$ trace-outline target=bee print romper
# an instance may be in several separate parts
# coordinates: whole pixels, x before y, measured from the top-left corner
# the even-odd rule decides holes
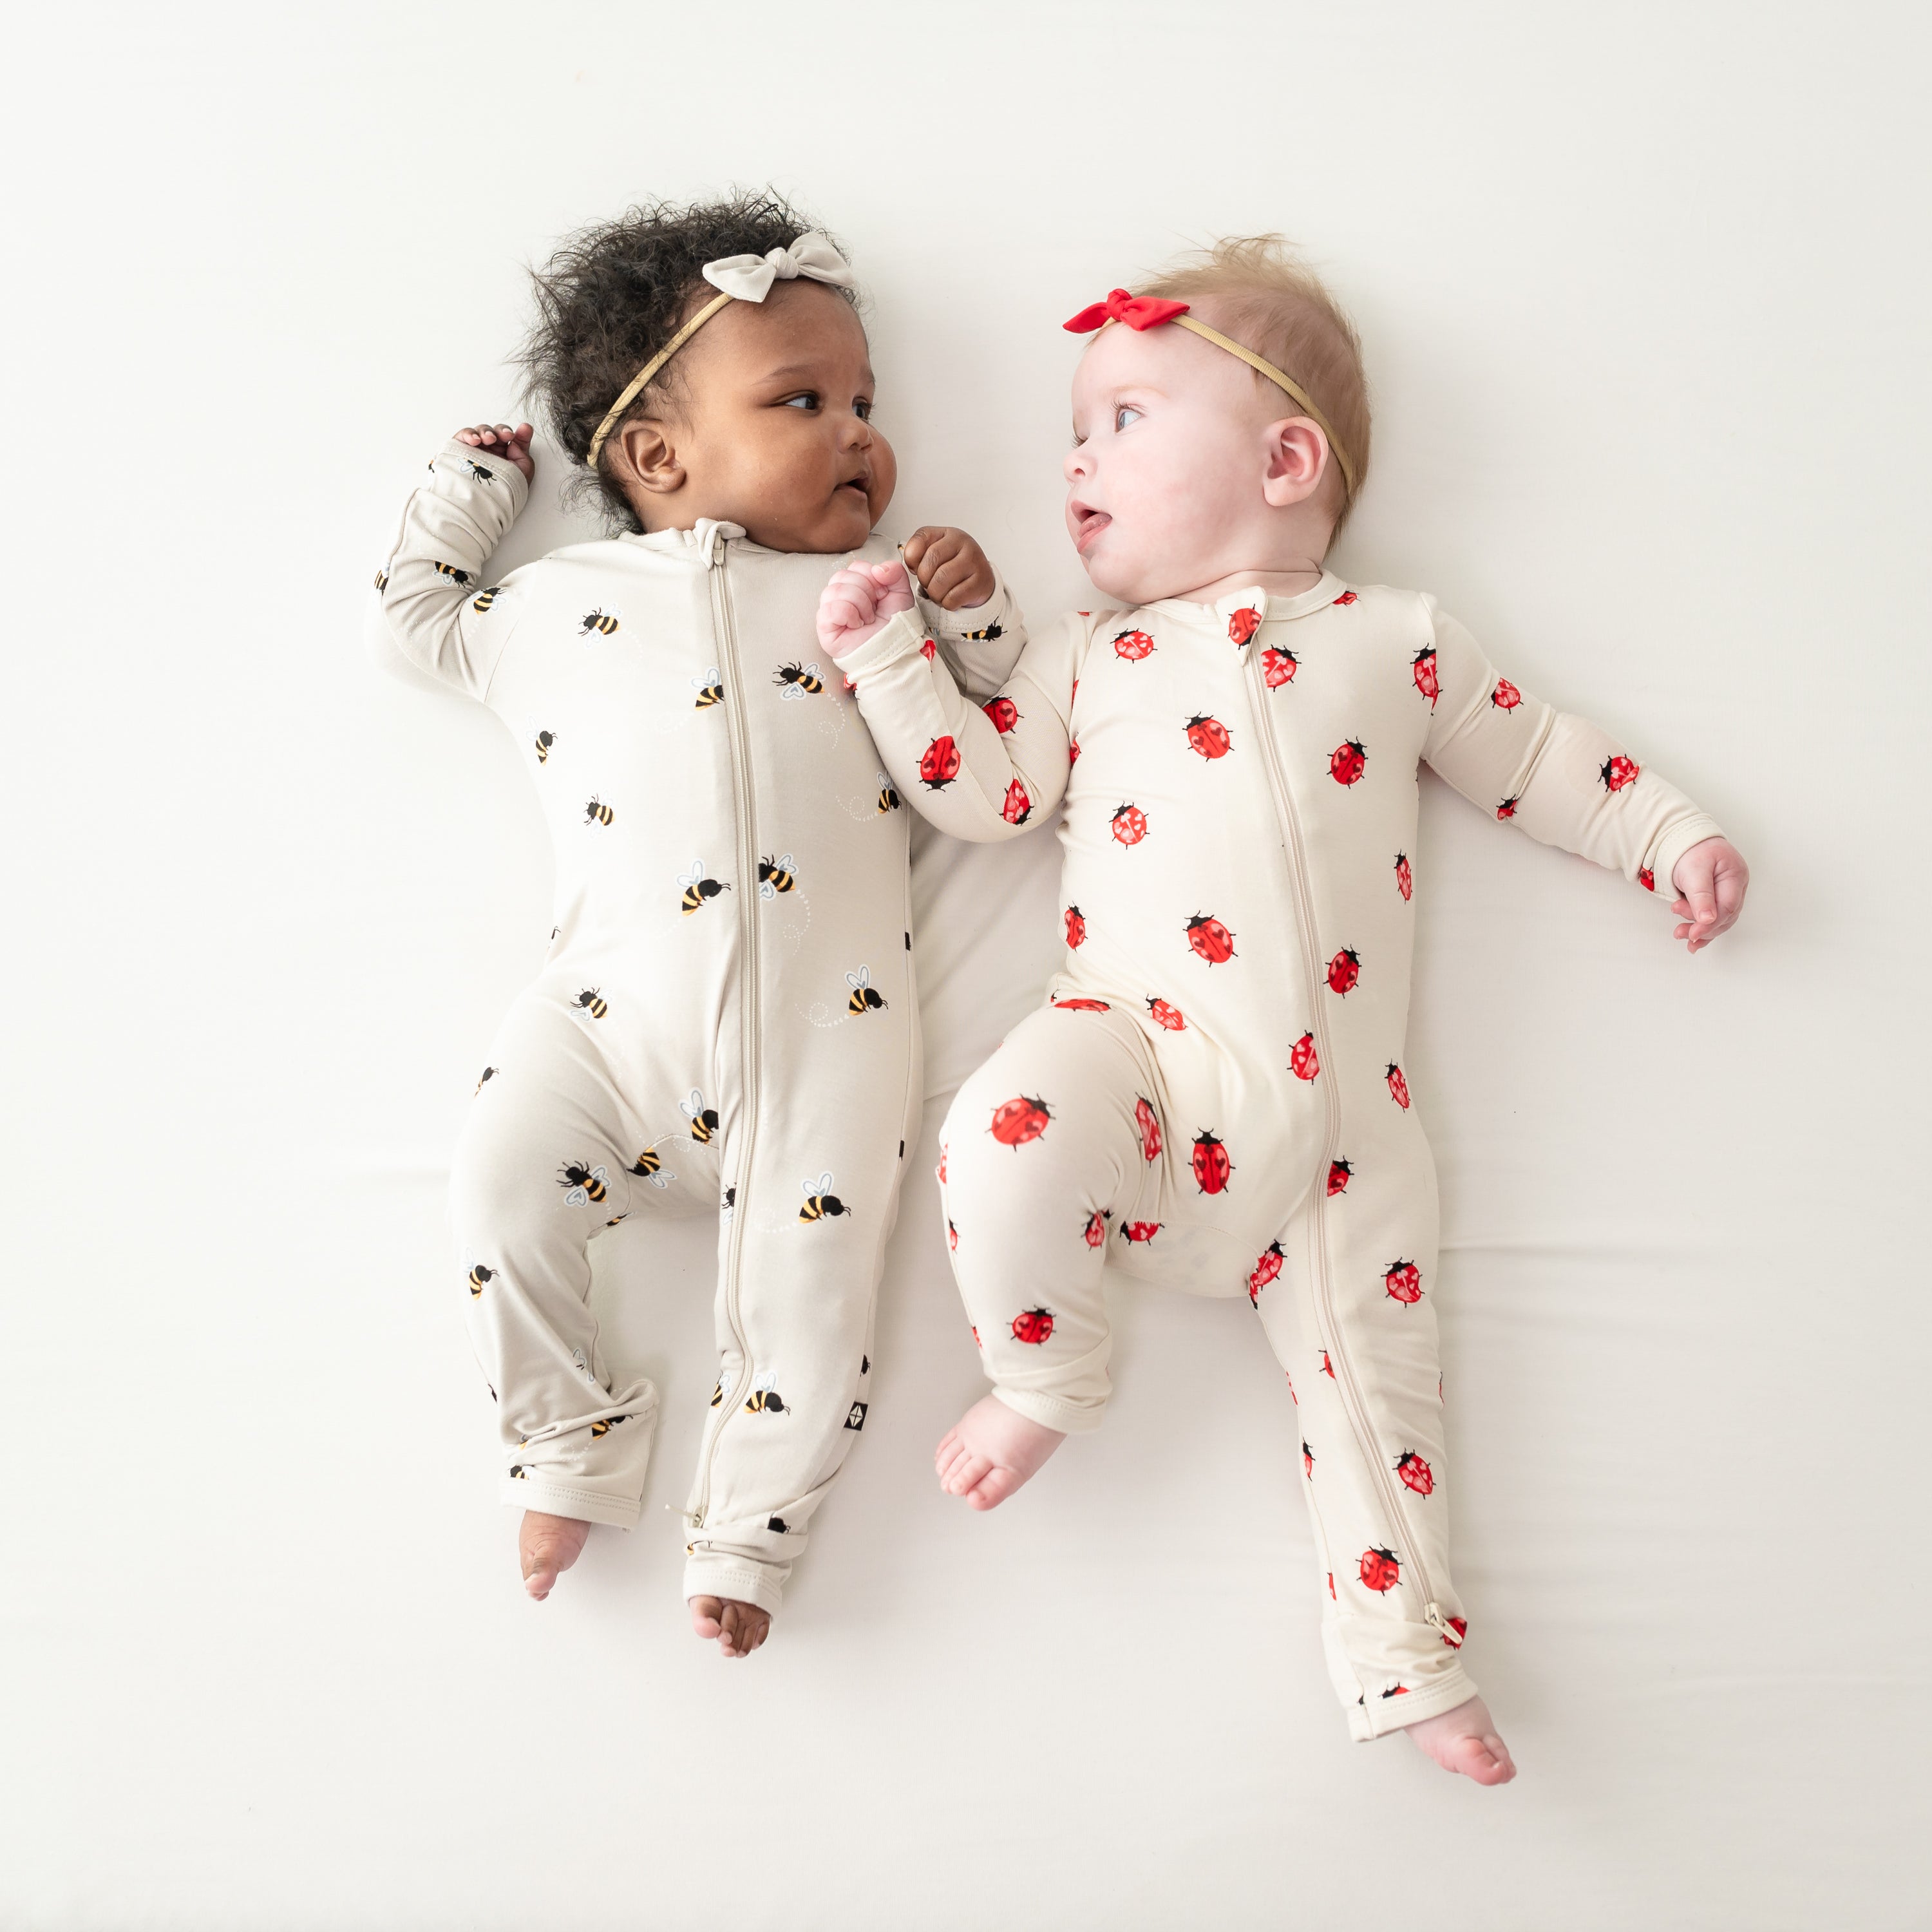
[[[410,500],[379,587],[390,630],[410,660],[484,701],[506,722],[533,777],[556,844],[556,929],[545,965],[504,1021],[478,1084],[454,1166],[452,1202],[470,1335],[499,1408],[507,1502],[570,1517],[629,1526],[638,1516],[657,1397],[644,1378],[613,1379],[587,1307],[590,1240],[626,1217],[707,1213],[720,1220],[717,1378],[690,1501],[686,1589],[776,1607],[815,1508],[867,1416],[874,1298],[908,1140],[916,1132],[923,1093],[910,939],[906,814],[843,681],[810,648],[819,592],[841,558],[770,551],[724,523],[568,547],[494,581],[484,566],[528,494],[521,473],[452,440]],[[1004,596],[956,617],[933,609],[927,628],[988,694],[1010,668],[1022,636]]]
[[[1422,594],[1346,584],[1328,572],[1311,591],[1073,616],[1036,639],[993,700],[976,704],[921,653],[916,620],[899,616],[842,661],[896,784],[947,832],[982,840],[1006,836],[1063,803],[1064,961],[1046,996],[960,1090],[943,1130],[940,1177],[953,1265],[995,1393],[1017,1412],[1063,1432],[1097,1426],[1109,1390],[1103,1270],[1111,1267],[1189,1292],[1250,1297],[1298,1400],[1302,1466],[1321,1569],[1329,1670],[1359,1739],[1449,1708],[1474,1694],[1460,1656],[1467,1625],[1448,1566],[1446,1471],[1436,1334],[1437,1209],[1435,1173],[1405,1071],[1420,759],[1496,818],[1654,886],[1715,824],[1588,722],[1553,711],[1496,673],[1469,634]]]

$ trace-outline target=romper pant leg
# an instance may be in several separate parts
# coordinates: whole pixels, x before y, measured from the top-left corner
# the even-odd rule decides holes
[[[523,994],[500,1031],[460,1140],[452,1172],[452,1215],[466,1274],[464,1297],[471,1338],[494,1398],[507,1467],[502,1499],[528,1509],[629,1528],[638,1519],[658,1410],[658,1392],[646,1378],[613,1383],[586,1302],[592,1280],[588,1241],[634,1210],[655,1204],[664,1192],[632,1170],[646,1156],[635,1113],[620,1099],[587,1016],[575,1016],[554,993],[538,986]],[[680,1162],[689,1143],[667,1135],[666,1160]]]
[[[1013,1410],[1044,1426],[1071,1434],[1097,1429],[1108,1396],[1111,1334],[1102,1280],[1108,1242],[1133,1220],[1157,1220],[1161,1163],[1146,1159],[1140,1114],[1149,1085],[1136,1055],[1102,1016],[1048,1006],[1027,1016],[959,1090],[942,1129],[939,1178],[952,1267],[994,1394]]]
[[[1460,1640],[1468,1627],[1449,1572],[1444,1422],[1435,1306],[1438,1275],[1437,1197],[1433,1164],[1419,1128],[1411,1121],[1359,1152],[1342,1186],[1332,1194],[1319,1185],[1260,1258],[1250,1292],[1297,1403],[1304,1475],[1323,1586],[1324,1651],[1354,1738],[1364,1741],[1454,1707],[1477,1694],[1460,1661]]]

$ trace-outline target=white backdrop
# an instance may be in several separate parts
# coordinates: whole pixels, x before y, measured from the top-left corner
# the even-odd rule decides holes
[[[46,8],[13,32],[8,353],[4,1589],[0,1594],[0,1924],[9,1928],[494,1928],[596,1924],[817,1931],[1400,1925],[1545,1929],[1932,1926],[1923,1837],[1927,1414],[1924,820],[1928,295],[1918,78],[1932,52],[1922,9],[1491,5]],[[971,528],[1041,616],[1080,600],[1059,524],[1066,386],[1061,318],[1116,282],[1216,232],[1281,228],[1313,255],[1363,326],[1379,404],[1376,474],[1337,566],[1358,578],[1432,588],[1520,682],[1600,720],[1714,812],[1755,868],[1744,924],[1710,954],[1673,950],[1666,916],[1609,876],[1491,825],[1428,781],[1412,1073],[1441,1163],[1460,1576],[1480,1640],[1472,1664],[1523,1768],[1486,1792],[1394,1740],[1347,1743],[1320,1658],[1292,1409],[1249,1310],[1120,1296],[1120,1396],[1017,1503],[988,1520],[937,1493],[929,1452],[980,1384],[936,1228],[930,1142],[945,1093],[1034,996],[1054,952],[1050,831],[995,852],[928,845],[920,860],[932,1110],[895,1240],[873,1419],[772,1642],[727,1666],[684,1633],[677,1507],[710,1384],[708,1228],[658,1247],[622,1230],[602,1248],[611,1350],[666,1390],[646,1522],[584,1559],[542,1607],[524,1600],[488,1414],[452,1303],[442,1202],[448,1148],[496,1019],[534,968],[550,923],[547,848],[512,747],[481,709],[370,668],[362,643],[368,582],[424,454],[458,422],[508,412],[521,265],[629,198],[772,181],[848,241],[872,294],[884,420],[905,482],[891,519]],[[562,540],[548,449],[519,558]]]

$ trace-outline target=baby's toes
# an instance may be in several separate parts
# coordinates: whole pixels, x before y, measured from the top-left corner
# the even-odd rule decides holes
[[[950,1494],[969,1497],[994,1467],[988,1458],[964,1450],[947,1472],[942,1481],[942,1487]]]
[[[1006,1498],[1022,1484],[1017,1472],[997,1465],[985,1465],[983,1473],[962,1492],[969,1506],[978,1510],[990,1509]]]

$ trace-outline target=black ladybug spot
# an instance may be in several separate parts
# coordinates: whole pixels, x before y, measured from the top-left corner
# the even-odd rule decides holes
[[[782,1534],[788,1532],[788,1526],[783,1517],[774,1515],[769,1519],[768,1528],[772,1533]]]

